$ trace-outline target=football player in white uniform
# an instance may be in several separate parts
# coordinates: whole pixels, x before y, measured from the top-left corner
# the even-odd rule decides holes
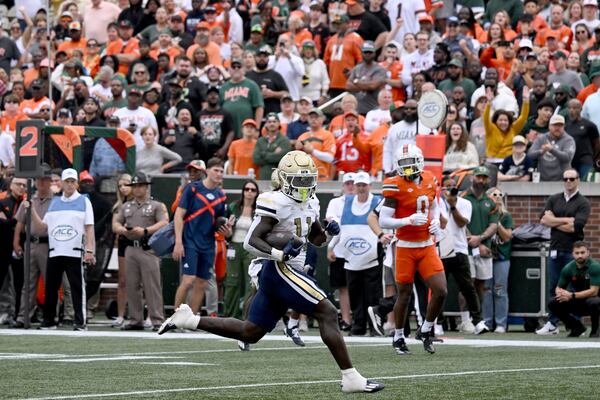
[[[314,317],[318,321],[321,337],[330,350],[342,373],[341,387],[343,392],[375,392],[385,388],[382,384],[365,379],[352,365],[344,340],[337,323],[337,310],[319,287],[314,279],[304,273],[305,245],[295,247],[293,238],[281,249],[272,248],[265,239],[271,233],[292,232],[305,243],[309,241],[318,246],[323,246],[341,230],[336,222],[329,223],[324,230],[319,221],[319,205],[314,196],[318,173],[310,156],[301,151],[291,151],[282,158],[278,166],[281,187],[280,191],[262,193],[257,200],[256,215],[243,246],[264,261],[259,275],[258,290],[250,306],[248,320],[242,321],[232,318],[203,318],[193,314],[189,306],[183,304],[159,329],[159,335],[175,328],[200,329],[219,335],[254,344],[274,328],[276,323],[289,308]]]

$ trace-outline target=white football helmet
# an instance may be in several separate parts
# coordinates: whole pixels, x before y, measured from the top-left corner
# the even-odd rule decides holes
[[[279,175],[279,171],[276,167],[272,172],[270,181],[270,185],[272,190],[275,191],[280,190],[281,186]]]
[[[414,180],[421,174],[424,169],[424,158],[420,148],[413,144],[404,144],[394,152],[394,165],[398,174],[406,179]]]
[[[281,185],[281,190],[284,194],[293,199],[300,202],[306,202],[312,197],[316,189],[318,175],[318,171],[311,157],[303,151],[289,151],[280,161],[277,169],[279,176],[279,182]]]

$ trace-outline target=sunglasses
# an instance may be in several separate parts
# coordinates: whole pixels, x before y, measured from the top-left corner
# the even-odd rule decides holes
[[[145,74],[145,71],[135,71],[134,74],[138,75]]]
[[[414,107],[404,107],[405,110],[415,110],[418,108]]]
[[[579,178],[575,177],[564,177],[563,180],[565,182],[573,182],[577,180]]]
[[[585,34],[588,32],[586,31],[578,31],[575,33],[580,34]]]
[[[19,102],[15,100],[7,100],[6,99],[5,104],[19,104]]]
[[[87,46],[89,48],[97,47],[99,45],[95,43],[88,43]]]
[[[248,187],[246,189],[245,187],[243,191],[246,192],[257,192],[257,189]]]
[[[50,110],[48,109],[41,109],[40,112],[50,112]]]
[[[241,69],[242,67],[241,65],[237,64],[233,65],[232,64],[231,69]]]
[[[497,193],[492,193],[491,196],[494,197],[504,197],[504,193],[500,193],[496,192]]]
[[[13,27],[12,26],[11,31],[19,31],[22,29],[19,27]]]
[[[26,187],[26,184],[24,183],[19,183],[15,182],[13,183],[15,186],[22,187]]]

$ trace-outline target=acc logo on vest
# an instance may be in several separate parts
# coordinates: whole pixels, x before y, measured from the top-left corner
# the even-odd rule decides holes
[[[76,237],[77,235],[77,231],[72,227],[68,225],[60,225],[53,229],[51,233],[51,235],[55,240],[60,241],[68,241]]]
[[[364,254],[368,252],[372,248],[371,244],[367,241],[361,238],[354,237],[350,238],[345,242],[344,247],[354,255],[356,256]]]

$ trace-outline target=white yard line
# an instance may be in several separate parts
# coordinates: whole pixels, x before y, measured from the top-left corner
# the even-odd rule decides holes
[[[218,386],[184,388],[162,389],[138,391],[84,394],[35,398],[29,398],[23,400],[53,400],[116,397],[154,395],[164,393],[196,392],[234,389],[257,388],[280,386],[305,385],[327,384],[340,383],[339,379],[334,380],[304,381],[279,382]],[[445,377],[496,374],[505,374],[529,372],[541,372],[571,370],[594,369],[600,368],[600,365],[583,365],[579,366],[549,367],[495,370],[473,371],[463,371],[443,373],[422,374],[376,377],[372,379],[385,380],[391,380]]]
[[[135,364],[156,365],[164,365],[183,366],[216,366],[220,364],[209,363],[187,362],[140,362],[142,363],[137,363]]]
[[[177,356],[132,356],[116,355],[114,356],[105,357],[81,358],[71,358],[49,359],[41,360],[48,362],[77,363],[84,363],[104,361],[131,361],[135,360],[158,359],[180,359],[185,357]]]

